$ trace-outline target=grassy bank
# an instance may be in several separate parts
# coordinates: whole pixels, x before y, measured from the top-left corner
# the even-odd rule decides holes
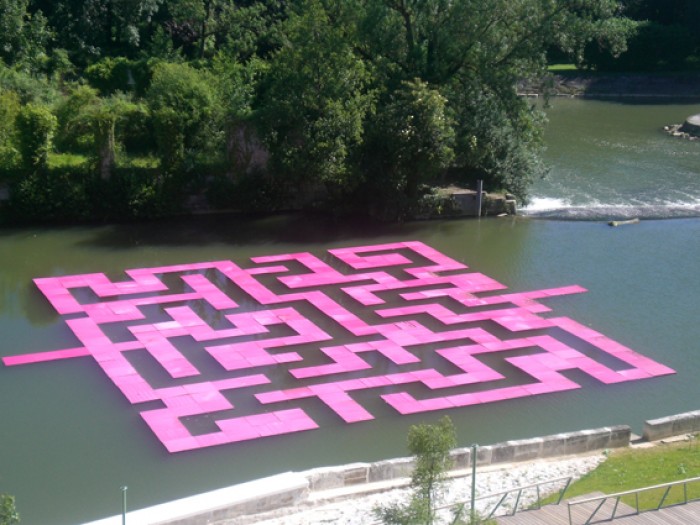
[[[612,494],[700,476],[700,446],[697,442],[697,437],[685,441],[658,445],[647,448],[632,448],[612,451],[606,461],[571,486],[566,493],[567,499],[595,492],[602,492],[606,494]],[[639,493],[640,510],[649,510],[657,507],[666,488],[646,491]],[[666,498],[664,506],[681,502],[685,499],[683,484],[672,488]],[[700,482],[695,482],[687,486],[687,499],[700,499]],[[635,507],[635,496],[627,496],[621,500],[631,506]]]

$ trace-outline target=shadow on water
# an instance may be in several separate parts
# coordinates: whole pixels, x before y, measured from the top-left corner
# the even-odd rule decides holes
[[[323,215],[286,213],[280,214],[251,216],[230,214],[218,214],[166,219],[140,224],[118,224],[96,230],[94,235],[79,242],[82,246],[116,249],[138,246],[188,246],[193,247],[217,244],[240,245],[252,245],[282,242],[287,243],[326,244],[357,237],[367,239],[397,235],[404,236],[419,232],[429,227],[429,223],[422,222],[400,223],[383,223],[364,218],[337,220]]]
[[[696,104],[700,102],[700,96],[688,96],[682,97],[670,95],[651,96],[647,95],[632,96],[608,95],[592,92],[584,95],[580,98],[598,102],[604,102],[616,105],[645,106],[673,106],[685,104]]]
[[[640,74],[621,72],[611,72],[599,74],[576,71],[569,72],[563,71],[555,75],[561,79],[563,85],[576,88],[578,92],[583,91],[582,98],[599,101],[605,101],[617,104],[632,105],[658,105],[697,104],[700,100],[697,87],[700,81],[700,72],[665,72]]]

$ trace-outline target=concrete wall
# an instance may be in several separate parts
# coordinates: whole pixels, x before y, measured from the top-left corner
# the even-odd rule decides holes
[[[694,411],[647,421],[645,422],[643,432],[643,438],[648,441],[655,441],[669,437],[700,432],[700,411]]]
[[[490,194],[483,192],[481,215],[484,216],[504,214],[515,215],[517,212],[517,205],[515,199],[510,196],[495,194]],[[451,197],[455,204],[459,216],[476,216],[478,211],[478,197],[477,192],[466,190],[459,190],[451,193]]]
[[[484,466],[579,454],[614,448],[626,447],[630,444],[631,432],[630,426],[623,425],[611,427],[558,434],[544,437],[513,441],[492,445],[477,447],[477,466]],[[335,467],[326,467],[307,471],[306,476],[309,480],[311,491],[317,491],[342,488],[354,485],[393,480],[410,477],[413,467],[413,461],[411,457],[394,459],[371,463],[358,463]],[[457,449],[453,452],[454,470],[461,470],[471,468],[472,460],[472,448]]]
[[[127,522],[131,525],[203,525],[222,520],[269,511],[298,504],[306,501],[311,493],[328,490],[348,488],[355,486],[395,480],[407,482],[413,469],[413,458],[397,458],[373,463],[357,463],[334,467],[324,467],[298,473],[287,473],[202,494],[128,513]],[[477,448],[476,466],[483,466],[578,454],[611,448],[626,447],[630,444],[631,429],[627,426],[615,426],[501,443]],[[454,450],[454,470],[471,468],[472,451],[470,447]],[[121,525],[121,516],[115,516],[85,525]]]
[[[243,515],[248,515],[294,505],[306,500],[309,495],[309,484],[305,477],[292,473],[285,473],[201,494],[127,513],[127,524],[135,525],[204,525]],[[92,522],[85,525],[122,525],[122,516],[118,515]]]

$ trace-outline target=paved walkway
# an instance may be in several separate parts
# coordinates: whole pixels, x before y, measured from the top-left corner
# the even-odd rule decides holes
[[[591,524],[609,523],[616,525],[690,525],[700,523],[700,501],[670,507],[655,511],[649,511],[636,514],[633,508],[622,503],[618,505],[614,521],[609,519],[612,514],[614,501],[607,501],[597,513]],[[569,521],[568,506],[565,502],[559,505],[547,505],[538,510],[529,510],[518,512],[515,516],[501,517],[497,518],[498,525],[580,525],[584,524],[598,504],[597,502],[573,506],[572,511],[571,522]]]

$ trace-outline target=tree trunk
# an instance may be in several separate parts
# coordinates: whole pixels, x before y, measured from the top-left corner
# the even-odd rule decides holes
[[[200,34],[199,55],[200,60],[204,57],[205,47],[205,43],[207,35],[209,19],[211,15],[211,0],[207,0],[205,3],[205,14],[201,24]]]
[[[99,170],[101,179],[106,181],[110,179],[115,162],[115,124],[112,122],[106,124],[102,134],[102,139],[99,152]]]

